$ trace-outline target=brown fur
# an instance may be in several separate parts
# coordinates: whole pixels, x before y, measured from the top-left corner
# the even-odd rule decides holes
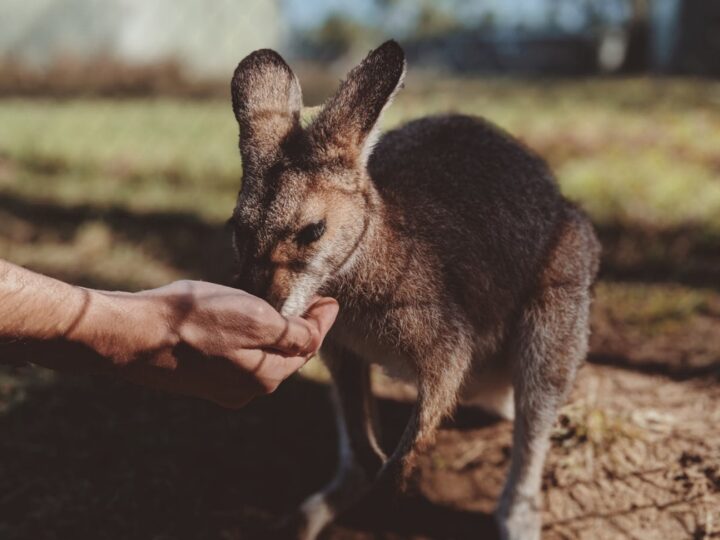
[[[285,314],[301,315],[315,293],[337,297],[342,309],[321,353],[335,380],[341,440],[341,464],[334,482],[303,505],[303,519],[294,521],[293,537],[314,538],[329,520],[376,482],[401,483],[410,468],[414,451],[431,440],[439,421],[452,411],[460,395],[486,372],[514,388],[517,415],[511,472],[497,513],[503,538],[531,539],[539,536],[538,489],[549,430],[587,348],[590,288],[596,274],[599,247],[587,218],[560,195],[557,185],[543,161],[509,135],[479,118],[455,115],[422,118],[384,135],[372,149],[373,132],[380,114],[402,82],[405,66],[403,52],[395,42],[386,42],[355,68],[307,129],[299,127],[300,89],[292,72],[277,54],[263,49],[242,60],[233,78],[233,107],[241,128],[240,146],[244,167],[243,184],[234,216],[239,264],[239,285],[266,298]],[[401,441],[387,460],[375,441],[367,366],[374,361],[399,376],[415,379],[419,398]],[[302,241],[313,227],[320,222],[325,232],[313,242]]]

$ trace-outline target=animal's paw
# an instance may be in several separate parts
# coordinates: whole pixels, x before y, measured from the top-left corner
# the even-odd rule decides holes
[[[325,528],[335,517],[335,512],[327,502],[325,494],[321,492],[310,497],[296,510],[284,518],[274,527],[269,536],[270,540],[315,540]]]
[[[413,483],[413,475],[417,472],[416,465],[416,456],[414,452],[411,454],[407,455],[400,459],[391,459],[384,463],[376,477],[372,487],[375,492],[382,493],[394,496],[400,493],[408,493]]]
[[[541,514],[539,506],[536,500],[528,500],[517,502],[510,507],[507,507],[501,504],[495,513],[495,517],[498,527],[499,533],[501,540],[540,540],[541,532]]]

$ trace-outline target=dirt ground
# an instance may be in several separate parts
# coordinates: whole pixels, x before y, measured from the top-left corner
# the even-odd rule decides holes
[[[720,407],[720,386],[711,378],[679,381],[663,376],[630,372],[613,367],[589,365],[582,371],[576,388],[553,434],[553,444],[545,470],[543,489],[545,498],[544,539],[671,539],[720,537]],[[509,460],[511,423],[494,421],[474,411],[463,410],[443,428],[434,447],[424,455],[414,479],[414,493],[400,501],[372,509],[331,530],[324,538],[341,539],[391,538],[434,539],[495,538],[495,533],[490,516],[501,487]]]
[[[45,371],[34,371],[36,383],[20,390],[6,382],[1,388],[6,401],[15,390],[26,394],[4,414],[0,426],[0,537],[5,539],[104,538],[219,538],[237,540],[266,537],[265,529],[331,476],[335,459],[333,426],[326,385],[299,377],[284,385],[275,396],[259,400],[243,411],[227,412],[191,400],[167,398],[103,380],[49,376]],[[687,378],[639,372],[616,367],[588,364],[581,372],[575,390],[556,427],[544,477],[545,539],[688,539],[720,537],[720,386],[714,375]],[[325,533],[324,539],[439,539],[492,538],[496,535],[490,515],[509,460],[511,426],[472,410],[462,410],[440,430],[436,445],[422,456],[408,493],[392,499],[379,496],[365,502]],[[380,384],[384,440],[391,444],[399,435],[410,406],[396,386]]]

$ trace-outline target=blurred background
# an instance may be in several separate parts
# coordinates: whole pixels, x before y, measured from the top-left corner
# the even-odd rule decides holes
[[[241,178],[236,125],[229,102],[229,79],[238,61],[255,48],[278,49],[299,75],[307,107],[323,103],[347,71],[378,43],[395,37],[406,50],[410,70],[404,88],[382,121],[388,129],[421,115],[452,111],[485,116],[520,138],[549,161],[565,194],[589,212],[604,246],[601,277],[597,287],[589,361],[556,430],[544,481],[546,538],[720,538],[720,107],[720,2],[714,0],[317,0],[4,0],[0,5],[0,258],[80,285],[137,291],[184,277],[227,282],[232,272],[232,251],[224,223],[232,211]],[[0,368],[0,538],[264,538],[263,529],[331,476],[335,439],[324,371],[316,361],[272,396],[234,413],[190,400],[158,395],[99,378],[61,376],[36,368]],[[326,538],[492,538],[491,510],[508,461],[510,425],[461,411],[422,458],[413,496],[379,508],[370,504],[331,529]],[[407,413],[407,391],[375,374],[388,446],[397,437]]]

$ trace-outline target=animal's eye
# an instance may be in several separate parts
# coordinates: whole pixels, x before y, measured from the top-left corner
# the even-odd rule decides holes
[[[321,238],[325,231],[325,219],[306,226],[297,233],[296,238],[296,242],[300,245],[308,245],[316,241]]]

